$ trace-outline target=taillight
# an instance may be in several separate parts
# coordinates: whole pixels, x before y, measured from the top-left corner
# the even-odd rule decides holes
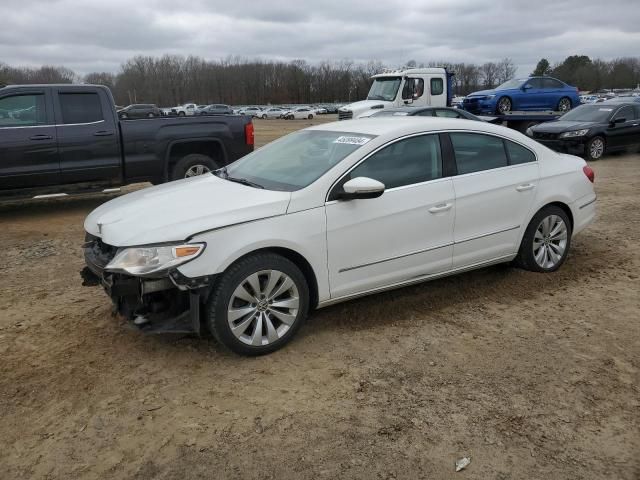
[[[590,166],[584,166],[583,169],[584,174],[585,174],[591,183],[594,183],[595,175],[595,174],[593,170]]]
[[[254,126],[252,122],[251,122],[245,125],[245,141],[247,145],[254,145]]]

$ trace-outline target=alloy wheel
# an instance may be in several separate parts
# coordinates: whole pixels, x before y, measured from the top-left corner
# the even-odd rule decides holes
[[[510,111],[511,109],[511,102],[508,98],[504,97],[499,100],[498,107],[499,114],[500,113],[506,113]]]
[[[542,219],[535,232],[533,242],[533,253],[535,261],[541,268],[548,269],[552,269],[562,260],[567,246],[568,232],[567,226],[562,218],[557,215],[550,215]]]
[[[603,140],[599,138],[595,138],[591,143],[589,147],[590,157],[593,159],[597,159],[601,158],[604,152],[604,144]]]
[[[562,99],[561,99],[558,105],[558,111],[562,112],[566,112],[570,110],[571,108],[571,103],[569,99],[565,98],[564,98]]]
[[[198,164],[191,166],[185,173],[185,174],[184,178],[188,178],[205,174],[210,172],[211,170],[205,165],[199,164]]]
[[[229,327],[234,336],[244,344],[254,346],[263,346],[271,344],[283,337],[289,330],[296,320],[300,306],[300,298],[297,286],[293,280],[283,272],[275,270],[262,270],[248,276],[240,283],[231,296],[227,309],[227,319]]]

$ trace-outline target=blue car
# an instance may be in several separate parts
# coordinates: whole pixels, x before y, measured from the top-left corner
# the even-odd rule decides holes
[[[463,109],[475,114],[504,114],[513,111],[549,110],[565,112],[581,104],[577,88],[568,85],[561,81],[551,77],[529,77],[510,80],[491,90],[485,90],[472,93],[463,100]]]

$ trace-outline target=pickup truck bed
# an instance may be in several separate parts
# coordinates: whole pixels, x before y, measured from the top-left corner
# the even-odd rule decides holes
[[[67,192],[88,190],[92,191],[146,181],[161,183],[225,166],[253,150],[253,125],[250,117],[233,115],[222,116],[164,117],[135,120],[119,120],[110,91],[106,87],[86,85],[25,85],[0,88],[0,196],[31,196],[41,193]]]

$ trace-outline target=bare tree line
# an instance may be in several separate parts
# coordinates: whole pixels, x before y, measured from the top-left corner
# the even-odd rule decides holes
[[[300,59],[288,62],[254,60],[232,57],[216,61],[209,61],[199,57],[166,55],[161,57],[137,56],[125,61],[118,73],[96,72],[80,77],[66,67],[46,66],[38,68],[17,68],[0,63],[0,82],[19,84],[48,83],[76,83],[81,82],[106,85],[111,89],[118,104],[141,103],[153,103],[163,106],[171,106],[187,102],[206,103],[225,103],[233,105],[254,104],[286,104],[346,102],[364,99],[369,89],[371,75],[381,72],[385,67],[379,60],[362,63],[345,60],[312,64]],[[607,61],[581,56],[572,56],[551,67],[546,59],[541,59],[534,73],[552,75],[580,88],[591,90],[602,88],[633,88],[640,82],[640,58],[623,58]],[[517,68],[511,59],[506,58],[498,62],[487,62],[483,64],[438,62],[420,63],[412,60],[407,63],[408,67],[444,66],[455,72],[454,87],[455,94],[462,95],[482,89],[492,88],[514,76]]]

